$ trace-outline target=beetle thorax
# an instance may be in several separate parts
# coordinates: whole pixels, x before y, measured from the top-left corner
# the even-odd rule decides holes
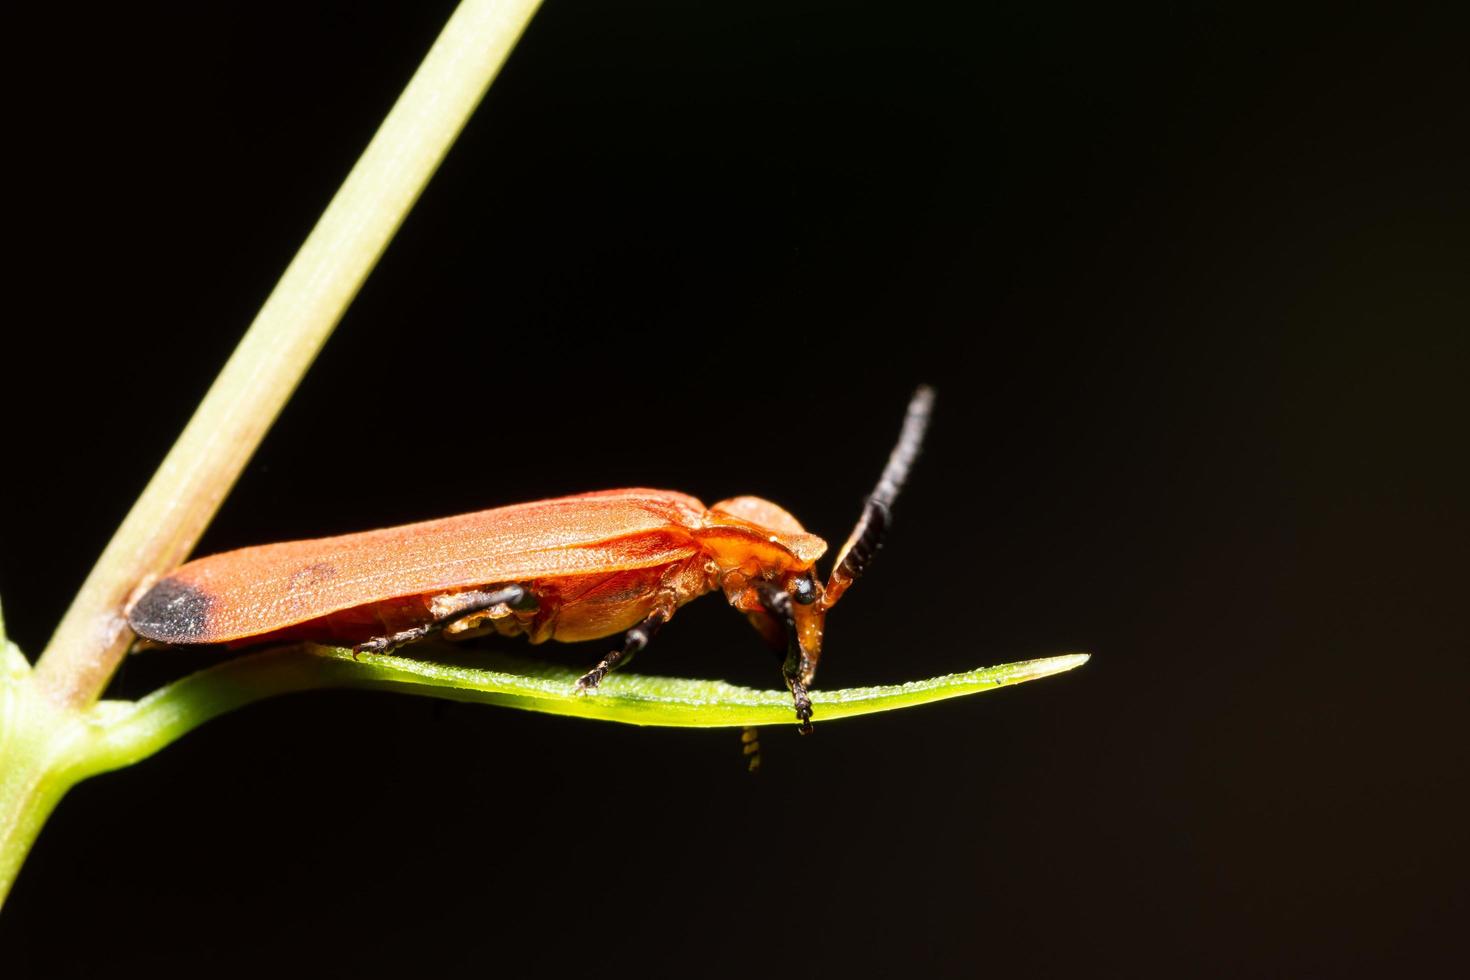
[[[772,502],[757,497],[743,496],[718,502],[706,511],[702,527],[694,532],[706,552],[725,573],[738,570],[747,574],[768,577],[780,573],[809,570],[828,547],[824,540],[807,532],[791,514]]]

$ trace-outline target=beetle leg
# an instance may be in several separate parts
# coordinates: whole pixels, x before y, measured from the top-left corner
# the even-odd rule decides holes
[[[371,639],[356,645],[351,649],[355,660],[360,653],[385,654],[403,645],[426,637],[435,630],[436,626],[426,625]]]
[[[621,664],[626,664],[637,653],[646,647],[662,626],[672,616],[673,603],[659,603],[652,613],[640,623],[627,631],[621,649],[612,651],[576,682],[577,693],[584,693],[597,687],[606,675]]]
[[[491,591],[473,590],[434,597],[430,606],[436,622],[446,625],[472,614],[503,604],[517,611],[535,610],[538,604],[534,595],[524,585],[513,585]]]
[[[742,752],[748,759],[747,768],[750,773],[754,774],[759,771],[761,764],[761,750],[759,742],[759,729],[752,726],[743,727],[741,734]]]
[[[597,665],[576,680],[576,693],[586,693],[595,688],[620,664],[626,664],[659,633],[659,628],[673,617],[673,611],[678,603],[672,592],[660,592],[652,612],[640,623],[624,634],[622,649],[615,649],[600,660]]]
[[[402,645],[422,639],[462,619],[501,604],[523,611],[536,608],[537,600],[527,587],[518,584],[490,591],[476,590],[453,594],[439,603],[441,610],[432,622],[395,633],[371,639],[353,646],[353,656],[364,652],[378,654],[387,653]]]
[[[770,616],[784,628],[786,637],[786,648],[782,669],[783,675],[792,694],[801,734],[812,734],[813,728],[811,723],[812,705],[809,694],[801,679],[801,651],[790,592],[773,582],[762,580],[754,584],[762,604]]]

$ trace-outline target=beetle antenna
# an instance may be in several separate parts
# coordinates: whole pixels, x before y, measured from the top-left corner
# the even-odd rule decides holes
[[[823,609],[833,606],[851,584],[865,572],[879,549],[890,519],[891,507],[904,484],[920,450],[930,420],[934,398],[933,388],[921,384],[911,397],[901,432],[875,488],[866,499],[862,515],[838,555],[821,601]]]

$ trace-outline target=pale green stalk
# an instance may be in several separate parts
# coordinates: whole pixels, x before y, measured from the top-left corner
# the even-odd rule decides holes
[[[69,609],[37,665],[34,680],[58,705],[84,707],[100,696],[132,638],[120,611],[140,582],[180,564],[192,548],[473,111],[538,6],[540,0],[463,0],[267,301],[177,442],[110,542]]]
[[[539,5],[539,0],[463,0],[274,290],[189,423],[93,568],[34,669],[7,643],[0,675],[0,903],[4,900],[35,837],[55,803],[75,781],[96,770],[94,754],[110,709],[96,704],[132,639],[121,612],[139,584],[183,562],[470,116]]]

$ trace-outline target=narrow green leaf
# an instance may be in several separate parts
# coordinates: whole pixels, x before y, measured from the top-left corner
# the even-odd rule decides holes
[[[362,655],[356,660],[348,650],[310,645],[275,649],[238,658],[181,679],[137,702],[101,702],[92,710],[100,741],[90,751],[89,771],[98,772],[139,761],[211,718],[261,699],[286,693],[328,688],[386,690],[627,724],[681,727],[729,727],[795,723],[791,698],[785,690],[758,691],[714,680],[693,680],[626,673],[610,675],[595,693],[577,694],[574,686],[579,672],[538,660],[424,643],[412,649],[422,656]],[[812,692],[815,723],[925,704],[1037,679],[1081,666],[1090,656],[1079,653],[984,668],[904,684]]]
[[[389,656],[363,656],[354,664],[350,654],[332,649],[315,654],[349,667],[363,677],[352,686],[378,687],[563,715],[643,725],[683,727],[721,727],[794,723],[792,699],[786,690],[755,690],[715,680],[696,680],[626,673],[610,674],[594,693],[576,694],[575,683],[581,672],[522,657],[455,653],[447,658],[437,653],[434,660]],[[1081,666],[1088,654],[1072,654],[972,670],[903,684],[812,692],[815,723],[914,706],[1032,680]]]

